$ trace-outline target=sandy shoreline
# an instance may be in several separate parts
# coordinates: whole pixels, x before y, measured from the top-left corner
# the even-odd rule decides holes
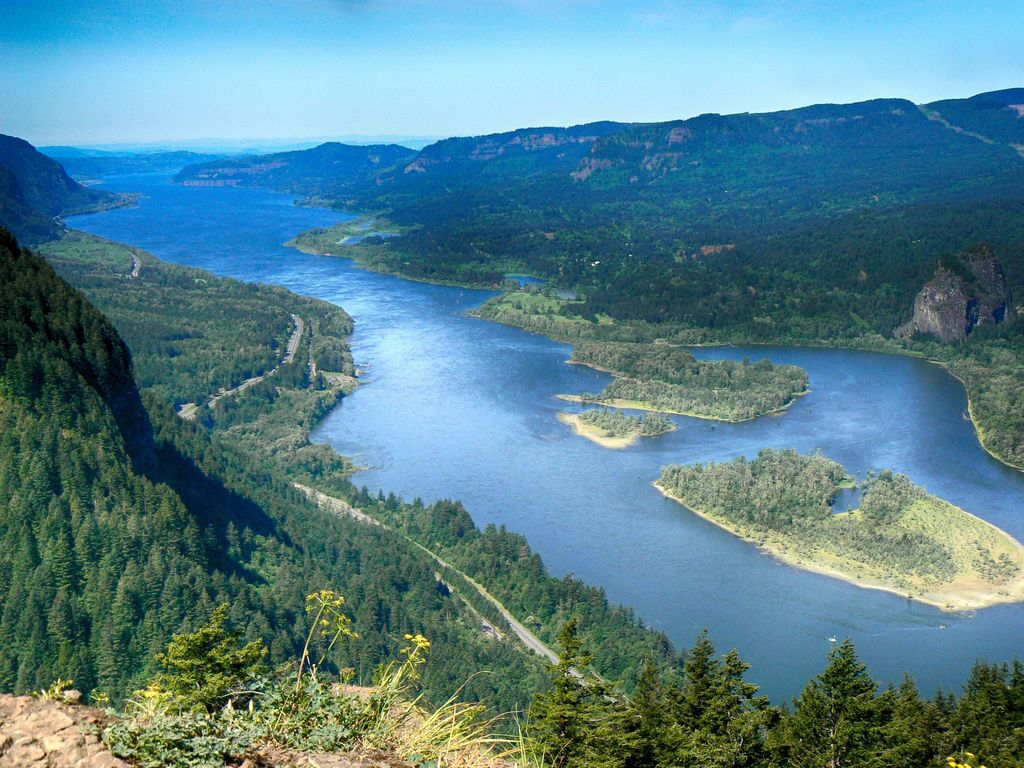
[[[578,414],[559,413],[558,417],[561,422],[570,426],[576,434],[606,448],[619,450],[624,449],[636,443],[642,437],[637,433],[623,437],[608,437],[603,434],[604,430],[584,422],[580,419]]]
[[[756,540],[728,524],[688,505],[655,481],[653,485],[664,496],[678,503],[692,513],[740,538],[757,546],[759,550],[774,557],[787,565],[841,580],[859,587],[885,591],[950,612],[957,612],[983,608],[999,604],[1024,601],[1024,571],[1006,585],[1000,585],[954,582],[923,592],[912,593],[902,588],[869,578],[854,576],[846,572],[795,554],[776,542]],[[994,525],[961,509],[964,514],[981,521],[1009,539],[1017,548],[1020,555],[1024,559],[1024,545]]]
[[[644,435],[637,433],[622,437],[610,437],[605,435],[603,429],[594,425],[582,421],[580,414],[566,413],[558,413],[559,420],[573,429],[574,433],[606,448],[621,450],[634,444],[644,437],[656,437],[676,431],[679,427],[675,424],[665,431],[649,435]]]
[[[741,423],[768,415],[783,413],[796,402],[796,398],[811,393],[809,388],[802,392],[796,393],[790,402],[779,408],[759,414],[741,419],[727,419],[699,413],[682,411],[659,407],[644,402],[619,399],[584,400],[581,396],[568,394],[557,394],[556,397],[562,400],[575,403],[600,405],[613,408],[677,415],[711,421],[727,423]]]

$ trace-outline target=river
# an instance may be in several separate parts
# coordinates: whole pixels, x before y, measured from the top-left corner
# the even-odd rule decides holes
[[[353,351],[367,383],[342,402],[312,434],[369,468],[354,477],[359,484],[429,501],[445,497],[462,499],[478,525],[499,524],[524,534],[555,575],[571,574],[605,589],[610,599],[633,607],[642,619],[686,648],[705,625],[720,651],[736,647],[753,668],[747,675],[777,701],[794,696],[825,664],[831,638],[851,637],[875,678],[896,683],[909,671],[925,694],[959,688],[977,657],[993,661],[1024,656],[1024,603],[953,615],[900,597],[788,567],[662,497],[651,485],[663,464],[728,460],[769,446],[819,450],[862,478],[869,469],[891,468],[1024,541],[1024,475],[995,461],[978,445],[962,386],[938,366],[917,359],[851,351],[785,347],[709,348],[694,351],[702,358],[762,359],[803,366],[810,374],[811,391],[784,414],[731,425],[674,416],[682,428],[623,451],[606,450],[574,434],[555,417],[567,405],[553,397],[560,392],[598,391],[610,379],[604,374],[568,364],[569,346],[465,315],[492,293],[417,283],[358,269],[350,260],[304,254],[281,244],[302,230],[351,218],[342,213],[294,206],[292,197],[261,190],[175,187],[162,176],[138,175],[106,179],[104,189],[143,193],[138,207],[73,218],[70,226],[147,249],[161,258],[244,280],[271,283],[342,305],[355,319]]]

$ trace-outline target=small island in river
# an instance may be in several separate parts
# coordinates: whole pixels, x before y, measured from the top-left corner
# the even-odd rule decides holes
[[[584,341],[574,345],[572,362],[612,373],[616,378],[600,394],[560,395],[563,399],[586,403],[600,403],[615,407],[662,412],[730,422],[744,421],[788,408],[808,387],[808,374],[798,366],[774,364],[766,359],[757,363],[698,360],[682,347],[658,343],[602,342]]]
[[[802,455],[792,450],[763,450],[753,462],[740,457],[730,463],[664,467],[657,488],[695,513],[762,548],[788,564],[836,577],[860,586],[896,592],[946,610],[966,610],[1006,602],[1024,601],[1024,546],[1002,530],[913,484],[907,477],[888,470],[869,475],[858,509],[837,513],[831,505],[837,489],[852,482],[843,466],[820,455]]]
[[[620,449],[631,446],[642,437],[651,437],[671,432],[679,427],[664,415],[654,414],[637,416],[602,408],[584,410],[582,413],[559,413],[559,420],[572,427],[575,433],[607,448]]]

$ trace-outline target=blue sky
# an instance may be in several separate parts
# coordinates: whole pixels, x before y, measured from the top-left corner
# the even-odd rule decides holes
[[[766,111],[822,102],[845,102],[895,95],[922,102],[1024,84],[1024,2],[781,0],[637,0],[628,3],[597,0],[299,0],[175,2],[96,0],[89,2],[0,0],[0,132],[23,136],[34,144],[134,142],[209,138],[266,138],[356,135],[469,135],[536,125],[566,125],[596,120],[657,121],[710,112]]]

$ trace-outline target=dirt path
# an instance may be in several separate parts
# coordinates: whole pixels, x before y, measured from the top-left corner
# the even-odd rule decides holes
[[[460,575],[486,600],[497,609],[523,644],[536,653],[546,658],[553,664],[558,664],[559,657],[541,640],[516,618],[503,604],[476,581],[424,546],[405,537],[444,568]],[[340,499],[326,495],[310,487],[294,482],[294,487],[302,492],[321,507],[328,509],[338,514],[343,514],[367,524],[393,530],[378,520],[357,509]],[[497,629],[485,621],[493,632]]]
[[[135,252],[131,252],[132,264],[132,270],[130,274],[130,278],[139,278],[141,270],[141,262]]]

